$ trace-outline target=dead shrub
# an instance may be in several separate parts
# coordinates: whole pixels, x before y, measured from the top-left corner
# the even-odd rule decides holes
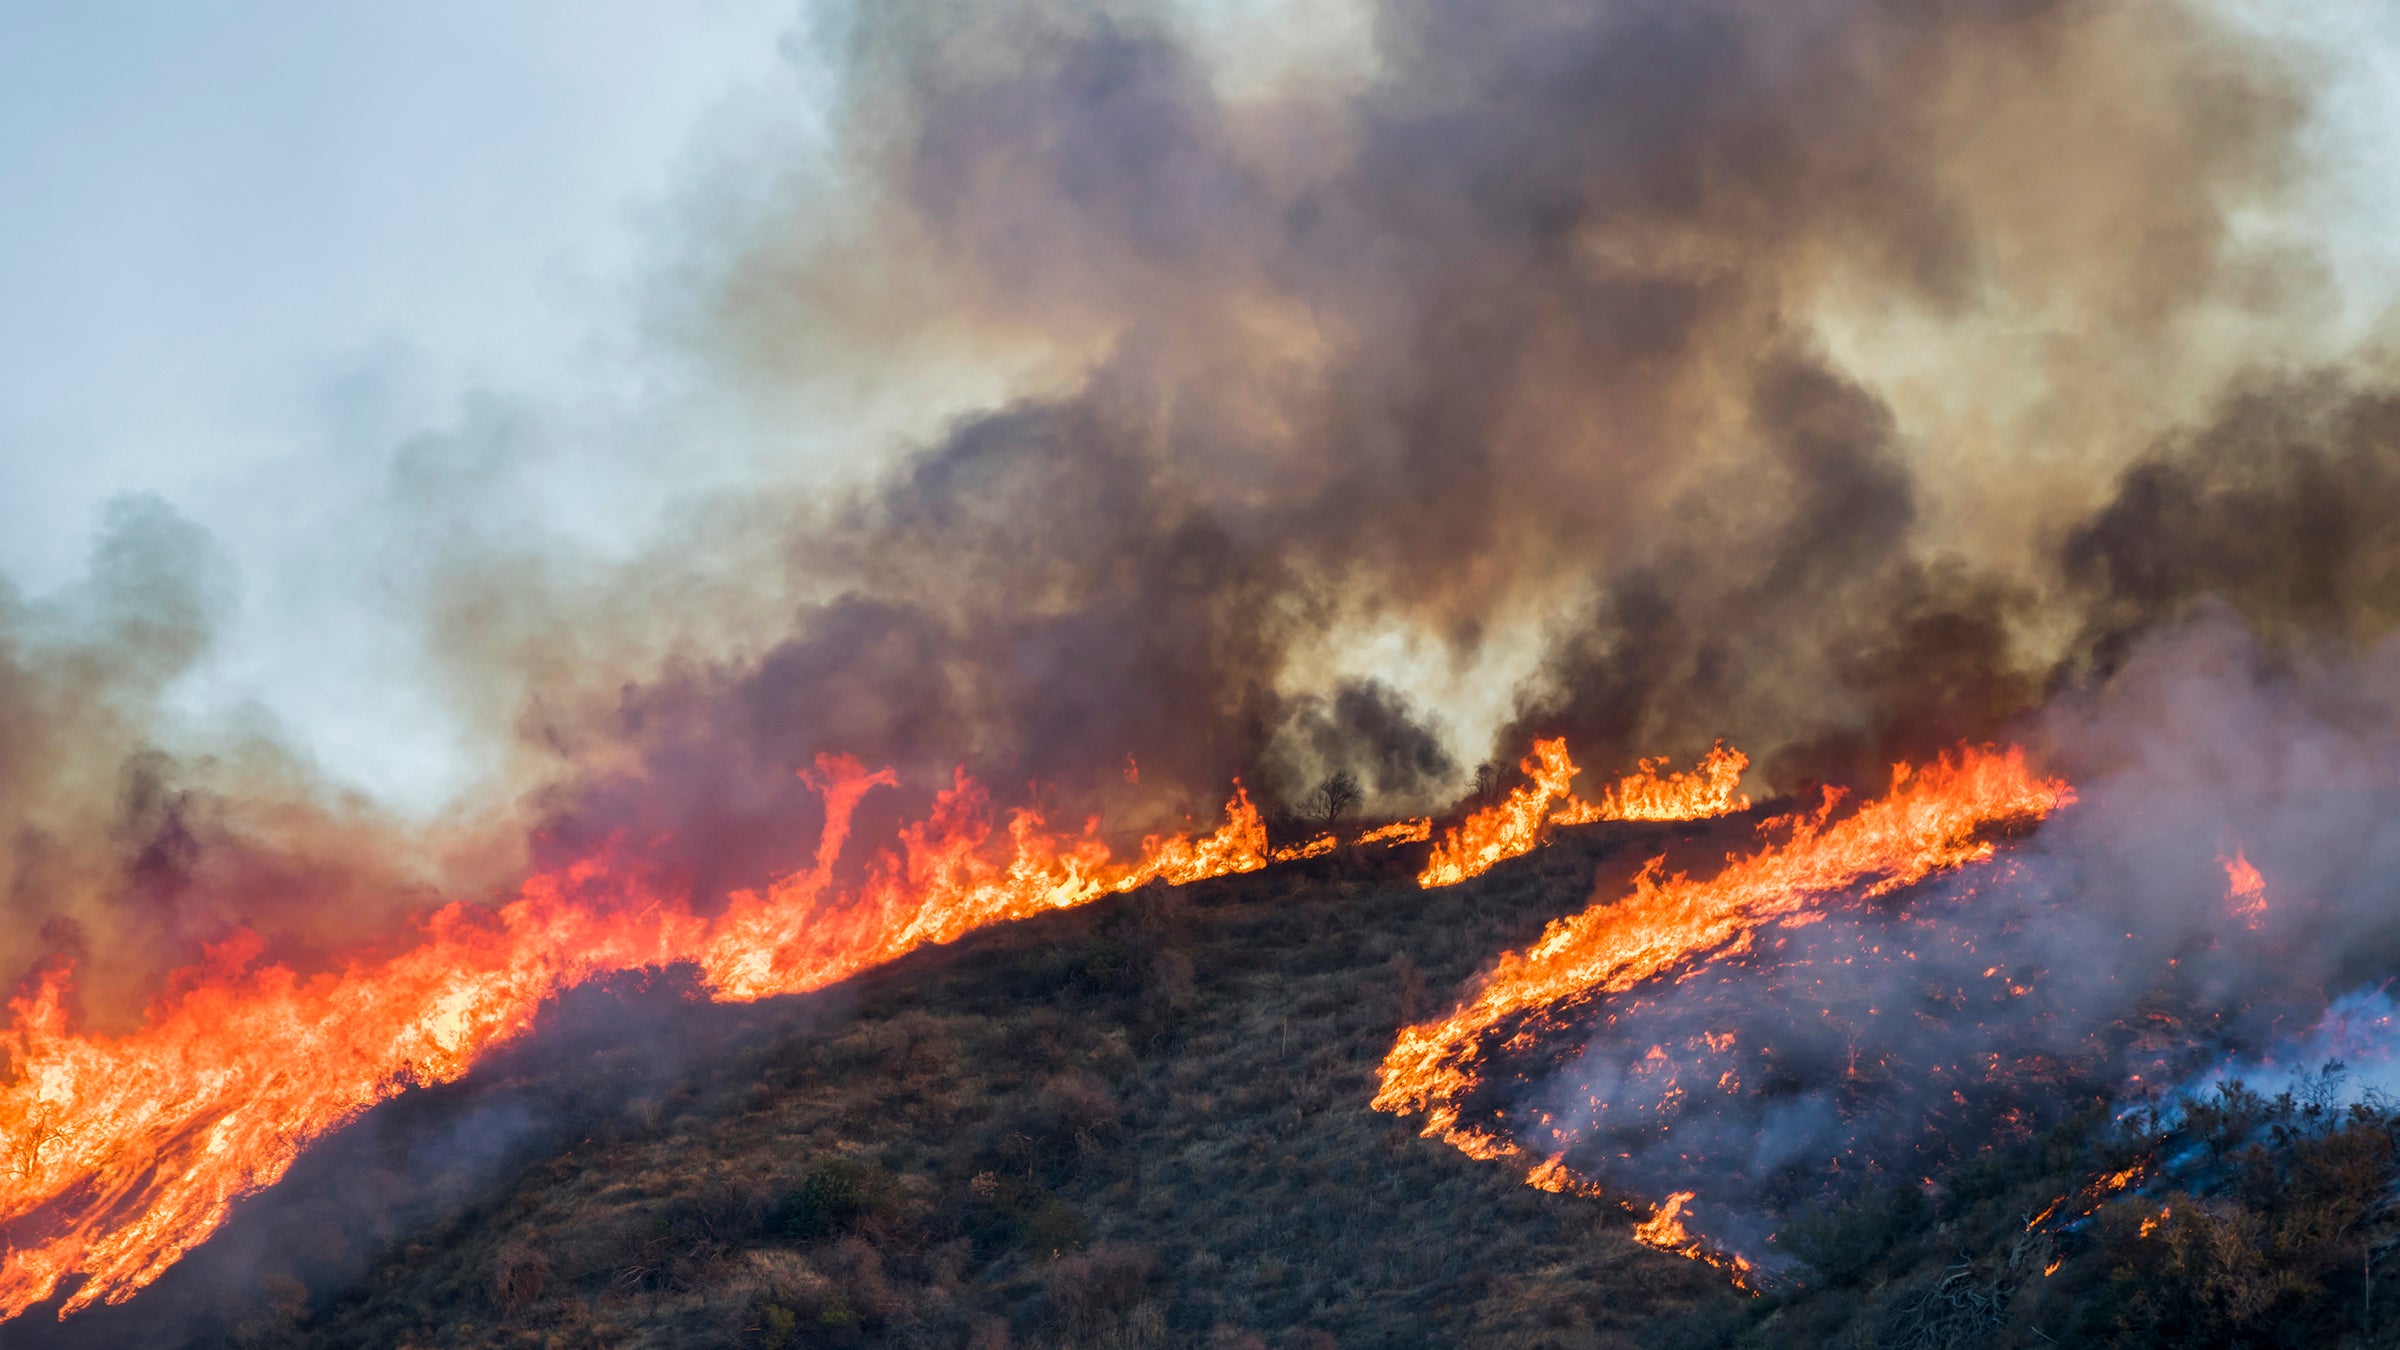
[[[1394,986],[1394,1011],[1396,1023],[1403,1026],[1412,1024],[1425,1014],[1429,1002],[1427,980],[1421,969],[1404,953],[1396,953],[1389,962]]]
[[[1115,1329],[1142,1303],[1157,1260],[1146,1247],[1106,1243],[1058,1259],[1044,1273],[1044,1283],[1063,1331],[1074,1338],[1095,1338]]]
[[[804,1242],[840,1235],[894,1216],[904,1202],[899,1181],[888,1170],[872,1160],[835,1156],[816,1165],[795,1192],[780,1207],[776,1222],[787,1235]]]
[[[914,1073],[944,1072],[954,1067],[960,1053],[957,1041],[946,1021],[921,1009],[908,1009],[890,1018],[884,1040],[889,1046],[893,1061],[889,1067]]]
[[[1140,995],[1139,1013],[1142,1023],[1153,1032],[1169,1029],[1182,1020],[1197,1003],[1196,979],[1192,960],[1183,952],[1172,948],[1156,951],[1150,959]]]
[[[664,1211],[665,1221],[678,1237],[706,1239],[740,1246],[764,1234],[769,1227],[771,1205],[765,1188],[755,1182],[714,1168],[708,1177],[673,1200]]]
[[[538,1300],[542,1297],[551,1273],[551,1263],[543,1251],[525,1242],[511,1242],[500,1247],[495,1256],[490,1281],[490,1290],[494,1303],[503,1310],[518,1309]]]
[[[1119,1106],[1107,1086],[1089,1074],[1077,1072],[1058,1075],[1047,1082],[1041,1092],[1036,1115],[1046,1134],[1069,1139],[1104,1139],[1114,1134],[1121,1120]]]
[[[827,1273],[844,1302],[866,1323],[879,1324],[894,1320],[906,1309],[906,1301],[889,1282],[880,1252],[860,1237],[844,1237],[821,1259]]]

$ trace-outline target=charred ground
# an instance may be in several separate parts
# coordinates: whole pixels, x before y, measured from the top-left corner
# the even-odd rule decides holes
[[[2190,1122],[2177,1145],[2207,1163],[2177,1179],[2207,1196],[2125,1195],[2070,1232],[2029,1240],[2024,1219],[2047,1200],[2161,1142],[2112,1127],[2093,1101],[2033,1142],[1961,1167],[1935,1194],[1873,1178],[1797,1216],[1784,1235],[1807,1280],[1752,1299],[1708,1268],[1634,1243],[1631,1215],[1609,1202],[1527,1188],[1517,1168],[1472,1160],[1365,1106],[1397,1025],[1435,1012],[1477,968],[1667,848],[1675,865],[1704,867],[1747,834],[1741,818],[1704,826],[1587,826],[1463,886],[1425,893],[1410,878],[1416,849],[1341,854],[1246,877],[1139,893],[975,935],[815,996],[725,1008],[687,999],[671,975],[571,996],[533,1040],[459,1083],[385,1106],[313,1154],[192,1258],[130,1304],[55,1324],[39,1311],[10,1328],[10,1345],[401,1346],[995,1346],[2336,1344],[2400,1317],[2400,1288],[2374,1313],[2363,1285],[2395,1173],[2391,1114],[2252,1099]],[[2139,1227],[2164,1206],[2178,1212],[2162,1238]]]

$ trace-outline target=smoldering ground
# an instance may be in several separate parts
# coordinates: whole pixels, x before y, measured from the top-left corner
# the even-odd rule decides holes
[[[1690,1190],[1692,1227],[1772,1267],[1783,1264],[1767,1237],[1797,1214],[1874,1191],[1940,1187],[1961,1165],[2022,1144],[2095,1104],[2117,1112],[2170,1098],[2222,1062],[2294,1061],[2329,1008],[2388,978],[2400,956],[2393,864],[2400,861],[2400,650],[2387,641],[2359,656],[2299,656],[2271,649],[2219,608],[2141,642],[2106,687],[2052,704],[2033,732],[2051,762],[2073,767],[2080,799],[1989,863],[1879,899],[1836,904],[1820,919],[1767,926],[1744,951],[1681,965],[1627,994],[1569,1012],[1546,1037],[1557,1065],[1527,1089],[1499,1073],[1480,1104],[1532,1150],[1557,1152],[1611,1189],[1652,1200]],[[2265,880],[2259,899],[2236,893],[2228,868],[2238,856]]]

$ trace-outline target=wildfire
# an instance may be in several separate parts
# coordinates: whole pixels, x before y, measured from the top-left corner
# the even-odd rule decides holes
[[[1429,817],[1398,821],[1366,832],[1359,839],[1359,844],[1382,843],[1393,847],[1425,841],[1431,837],[1433,822]]]
[[[2252,931],[2260,930],[2268,907],[2264,879],[2238,846],[2232,859],[2219,858],[2228,880],[2227,907],[2232,917],[2239,919]]]
[[[1688,1232],[1681,1219],[1686,1207],[1695,1197],[1695,1191],[1670,1193],[1649,1219],[1635,1225],[1631,1235],[1636,1241],[1663,1251],[1714,1266],[1725,1272],[1737,1287],[1752,1290],[1753,1264],[1741,1256],[1716,1249],[1704,1239]],[[1568,1189],[1573,1183],[1563,1182],[1553,1189]],[[1597,1187],[1582,1186],[1586,1193],[1596,1193]],[[1561,1163],[1556,1169],[1571,1178]]]
[[[1749,799],[1739,791],[1740,779],[1750,763],[1746,754],[1717,742],[1691,772],[1657,776],[1668,762],[1663,756],[1639,761],[1639,770],[1606,789],[1597,803],[1570,798],[1551,815],[1552,824],[1571,825],[1604,820],[1678,821],[1705,818],[1749,809]]]
[[[406,1087],[457,1079],[493,1046],[528,1030],[545,998],[609,971],[692,962],[715,997],[742,1001],[821,988],[924,945],[949,942],[976,928],[1137,888],[1255,870],[1270,861],[1261,816],[1238,783],[1215,832],[1145,839],[1137,858],[1117,860],[1089,821],[1080,833],[1054,834],[1039,811],[1019,809],[997,828],[987,793],[962,772],[846,892],[832,883],[860,799],[896,778],[829,755],[805,775],[827,811],[812,865],[757,892],[741,891],[713,918],[643,890],[603,856],[534,877],[497,910],[454,904],[423,918],[408,949],[311,977],[257,961],[264,944],[247,933],[210,949],[202,965],[179,974],[136,1032],[112,1036],[74,1030],[66,1014],[72,972],[53,966],[10,1004],[14,1022],[0,1037],[10,1076],[0,1087],[1,1319],[52,1296],[70,1274],[88,1277],[64,1302],[60,1314],[132,1296],[220,1226],[235,1199],[276,1182],[310,1142]]]
[[[1382,1065],[1375,1108],[1397,1113],[1425,1112],[1424,1132],[1480,1158],[1525,1160],[1522,1148],[1495,1128],[1461,1121],[1462,1106],[1482,1081],[1491,1040],[1523,1041],[1525,1030],[1492,1034],[1526,1014],[1538,1019],[1596,997],[1625,993],[1656,976],[1701,960],[1746,951],[1763,924],[1800,925],[1823,918],[1822,901],[1851,892],[1875,897],[1993,854],[1984,831],[1999,823],[2042,818],[2074,799],[2067,783],[2034,775],[2020,750],[1969,749],[1920,770],[1896,765],[1890,791],[1838,820],[1834,793],[1817,812],[1763,823],[1760,832],[1783,836],[1704,880],[1663,873],[1663,859],[1653,858],[1636,878],[1631,894],[1552,923],[1531,947],[1505,954],[1447,1018],[1404,1028]],[[1682,1217],[1694,1193],[1678,1191],[1643,1230],[1672,1238],[1676,1250],[1690,1242]],[[1528,1179],[1549,1189],[1567,1189],[1579,1182],[1560,1153],[1551,1153]],[[1564,749],[1550,742],[1530,793],[1559,778]]]
[[[1334,851],[1338,846],[1338,839],[1333,833],[1327,832],[1318,835],[1302,843],[1275,849],[1270,856],[1273,862],[1283,862],[1317,857]]]
[[[1652,1247],[1688,1256],[1697,1255],[1701,1245],[1688,1234],[1679,1218],[1684,1208],[1695,1196],[1695,1192],[1683,1191],[1669,1194],[1651,1218],[1635,1226],[1632,1233],[1635,1240]]]
[[[1739,781],[1749,762],[1745,754],[1717,743],[1692,772],[1657,776],[1665,758],[1642,759],[1639,770],[1605,789],[1597,803],[1575,798],[1569,785],[1578,772],[1562,738],[1537,740],[1530,755],[1519,764],[1528,781],[1502,799],[1467,817],[1437,844],[1418,880],[1427,889],[1454,884],[1483,873],[1502,861],[1526,853],[1542,842],[1548,826],[1583,824],[1603,820],[1695,820],[1748,809],[1749,799],[1739,793]]]

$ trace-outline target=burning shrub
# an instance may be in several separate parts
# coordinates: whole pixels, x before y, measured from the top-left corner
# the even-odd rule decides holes
[[[2315,1344],[2354,1321],[2339,1309],[2367,1308],[2363,1284],[2370,1225],[2389,1217],[2397,1179],[2394,1137],[2400,1118],[2378,1098],[2335,1105],[2339,1065],[2331,1065],[2300,1089],[2266,1097],[2237,1080],[2184,1104],[2168,1125],[2148,1136],[2175,1187],[2162,1194],[2130,1194],[2102,1208],[2091,1223],[2096,1259],[2106,1269],[2106,1283],[2080,1318],[2086,1331],[2135,1345],[2212,1345],[2248,1342]]]
[[[2266,1220],[2236,1199],[2195,1197],[2178,1191],[2159,1201],[2127,1201],[2111,1206],[2099,1220],[2101,1252],[2110,1265],[2107,1296],[2086,1319],[2092,1330],[2130,1344],[2216,1345],[2235,1339],[2278,1303],[2309,1292],[2308,1280],[2298,1272],[2278,1265],[2268,1250]]]

